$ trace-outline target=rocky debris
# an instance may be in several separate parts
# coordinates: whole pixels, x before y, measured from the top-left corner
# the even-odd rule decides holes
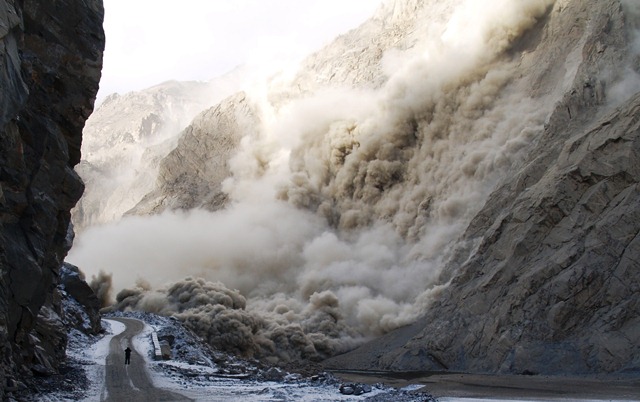
[[[77,268],[65,263],[61,269],[61,284],[53,291],[51,299],[40,310],[35,326],[29,337],[30,347],[35,351],[31,369],[35,377],[24,379],[14,391],[8,390],[14,397],[18,395],[25,400],[42,400],[42,397],[52,391],[63,394],[70,399],[75,399],[80,396],[84,396],[83,391],[86,386],[77,387],[73,384],[86,385],[88,381],[82,369],[82,362],[66,355],[68,342],[78,343],[78,338],[82,338],[87,343],[104,331],[98,308],[99,302]]]
[[[16,380],[14,389],[7,389],[9,400],[30,401],[59,401],[82,400],[88,397],[87,392],[90,388],[90,380],[87,374],[87,367],[96,363],[69,353],[60,361],[54,374],[42,376],[36,376],[23,382]],[[85,350],[101,339],[104,333],[104,328],[101,335],[93,335],[83,332],[69,326],[67,336],[68,340],[64,351]]]
[[[621,99],[606,99],[599,73],[605,68],[615,77],[628,52],[633,15],[625,14],[623,4],[617,1],[582,2],[571,0],[554,11],[553,18],[573,20],[577,15],[582,31],[581,62],[571,88],[557,105],[541,137],[523,164],[501,183],[469,225],[441,280],[450,284],[421,320],[410,326],[391,333],[351,353],[329,361],[326,365],[355,368],[399,370],[457,370],[530,374],[583,374],[637,371],[640,365],[640,300],[637,296],[640,285],[639,245],[638,241],[640,200],[638,167],[640,163],[640,94],[624,100],[618,109],[610,110]]]
[[[269,381],[283,381],[285,377],[286,373],[282,370],[276,367],[272,367],[270,368],[264,372],[262,376],[264,380]]]
[[[56,370],[64,353],[64,328],[52,313],[56,307],[42,309],[42,305],[54,306],[57,302],[55,292],[59,269],[68,250],[67,233],[70,222],[70,210],[82,194],[83,184],[72,168],[80,161],[81,129],[92,110],[100,76],[104,38],[102,27],[103,10],[101,1],[60,0],[51,2],[2,0],[0,4],[0,147],[0,265],[0,356],[0,383],[5,384],[13,378],[27,379],[35,367],[38,372]],[[0,399],[5,396],[5,387],[0,387]]]
[[[100,302],[94,292],[85,280],[84,275],[80,272],[78,268],[68,263],[64,263],[60,271],[60,290],[66,293],[69,297],[67,304],[70,307],[62,309],[65,313],[65,320],[67,324],[75,328],[91,334],[98,334],[102,329],[100,311]],[[79,308],[74,308],[76,303],[80,305]]]
[[[29,381],[28,385],[19,382],[15,382],[15,386],[6,390],[9,397],[8,401],[21,401],[30,402],[51,401],[55,400],[64,401],[72,401],[82,400],[88,396],[86,391],[89,387],[89,381],[83,368],[88,363],[71,358],[66,358],[57,368],[55,374],[36,378],[35,381]],[[52,399],[51,394],[54,394],[60,398]]]
[[[126,317],[135,318],[143,321],[155,329],[159,340],[166,342],[170,345],[171,351],[172,359],[186,362],[189,364],[214,365],[227,359],[226,355],[213,350],[209,345],[201,341],[197,335],[182,325],[180,321],[174,318],[136,311],[123,312],[117,311],[110,311],[104,315],[104,318],[115,317]]]
[[[340,393],[347,395],[360,395],[371,392],[372,389],[370,385],[366,384],[348,383],[340,384],[339,389]]]
[[[161,361],[150,366],[151,370],[157,370],[182,386],[190,388],[199,387],[205,388],[222,380],[240,380],[236,385],[240,388],[243,383],[275,383],[297,389],[308,387],[323,387],[335,390],[336,395],[340,393],[340,380],[330,373],[313,369],[292,372],[284,368],[268,365],[261,362],[245,360],[215,350],[176,319],[148,313],[130,311],[128,312],[111,312],[106,316],[130,317],[142,320],[157,331],[158,337],[170,341],[173,355],[172,359],[174,363]],[[362,401],[376,402],[380,401],[419,402],[436,401],[432,396],[420,388],[415,390],[391,388],[381,384],[370,385],[364,384],[352,384],[355,392],[350,395],[359,396]],[[83,334],[85,345],[94,342],[96,338],[87,338]],[[274,392],[268,387],[263,390],[265,394]],[[281,400],[291,400],[284,393]],[[76,363],[83,364],[76,359]]]

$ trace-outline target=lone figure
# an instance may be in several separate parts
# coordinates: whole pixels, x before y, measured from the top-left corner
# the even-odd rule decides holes
[[[130,363],[131,350],[128,346],[125,350],[125,365],[129,365]]]

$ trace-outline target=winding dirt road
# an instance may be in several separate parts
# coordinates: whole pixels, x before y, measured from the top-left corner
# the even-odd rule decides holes
[[[108,402],[134,401],[138,402],[147,401],[151,402],[160,401],[191,401],[193,400],[179,394],[154,387],[146,369],[144,358],[135,349],[132,342],[132,338],[141,332],[144,327],[144,323],[138,320],[123,318],[109,318],[122,323],[126,326],[125,331],[113,337],[109,346],[109,354],[106,359],[105,378],[105,385],[100,400]],[[124,365],[124,349],[128,346],[132,349],[130,365]]]

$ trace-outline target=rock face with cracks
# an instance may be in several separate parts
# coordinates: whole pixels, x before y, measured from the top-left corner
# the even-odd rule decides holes
[[[3,0],[0,4],[0,287],[0,400],[18,377],[24,380],[34,373],[47,374],[54,372],[58,363],[64,356],[66,341],[66,329],[60,318],[60,294],[56,289],[60,267],[70,246],[70,211],[82,194],[83,184],[73,168],[80,160],[81,129],[92,110],[101,70],[104,36],[102,28],[103,10],[101,1],[56,0],[48,2]]]
[[[583,27],[582,61],[571,89],[557,105],[542,135],[521,168],[505,179],[470,223],[461,240],[459,249],[443,272],[442,281],[450,284],[421,319],[412,325],[395,331],[352,352],[327,361],[326,366],[359,369],[416,370],[462,370],[479,372],[575,374],[632,371],[640,369],[640,253],[638,212],[640,208],[640,94],[628,98],[615,110],[608,112],[598,74],[616,63],[624,63],[624,49],[634,37],[624,35],[623,26],[634,21],[623,16],[620,2],[600,2],[588,12],[580,12],[576,24]],[[637,72],[640,68],[636,57],[631,66]],[[578,2],[569,2],[569,11]]]
[[[227,196],[222,190],[222,183],[230,174],[228,161],[244,135],[258,127],[259,122],[255,114],[255,109],[244,93],[239,93],[199,114],[181,134],[177,146],[161,161],[155,189],[145,195],[143,199],[127,213],[134,214],[142,214],[159,213],[165,210],[203,208],[214,210],[224,207],[227,201]],[[213,159],[210,155],[217,155]]]

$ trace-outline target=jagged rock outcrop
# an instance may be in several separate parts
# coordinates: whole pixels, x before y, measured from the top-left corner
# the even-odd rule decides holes
[[[101,303],[95,293],[86,281],[84,275],[80,272],[79,268],[64,262],[60,272],[60,283],[58,287],[61,293],[61,299],[64,299],[66,306],[60,310],[63,312],[62,319],[68,327],[72,327],[89,334],[97,334],[102,330],[100,313]]]
[[[187,82],[169,81],[138,92],[109,95],[89,118],[83,131],[84,139],[82,146],[83,159],[75,169],[85,182],[86,192],[71,213],[76,232],[80,232],[87,227],[117,220],[141,201],[144,196],[154,190],[160,162],[177,144],[180,134],[196,115],[230,95],[237,92],[247,73],[242,69],[237,69],[229,73],[206,82]]]
[[[229,160],[237,148],[241,138],[258,129],[260,125],[257,115],[257,107],[251,104],[244,93],[239,93],[210,108],[199,114],[181,134],[177,146],[161,161],[155,188],[150,192],[128,213],[135,214],[152,214],[168,210],[200,208],[215,210],[223,208],[228,199],[222,188],[222,182],[230,176]]]
[[[459,249],[443,272],[442,281],[450,283],[417,323],[393,332],[350,353],[326,362],[327,366],[360,369],[419,370],[459,370],[485,372],[559,374],[566,373],[606,373],[640,369],[640,259],[638,212],[640,208],[640,95],[635,95],[613,111],[606,106],[621,100],[605,99],[601,71],[624,74],[622,67],[628,62],[636,73],[640,72],[640,65],[632,50],[635,16],[618,1],[605,1],[589,6],[573,1],[555,12],[574,20],[570,35],[580,35],[581,62],[571,88],[557,105],[542,135],[521,168],[505,179],[467,227]],[[543,36],[552,35],[547,29]]]
[[[43,305],[56,305],[55,290],[60,267],[70,246],[66,240],[70,224],[70,211],[82,194],[84,185],[72,167],[79,162],[82,126],[92,110],[101,70],[104,36],[102,28],[103,8],[101,1],[58,0],[45,2],[33,0],[18,1],[4,0],[0,2],[0,140],[0,336],[0,399],[5,396],[5,384],[12,377],[28,378],[32,370],[46,373],[55,368],[59,358],[64,355],[65,331],[59,324],[49,308],[42,309]],[[45,340],[42,333],[48,333],[52,336]]]

